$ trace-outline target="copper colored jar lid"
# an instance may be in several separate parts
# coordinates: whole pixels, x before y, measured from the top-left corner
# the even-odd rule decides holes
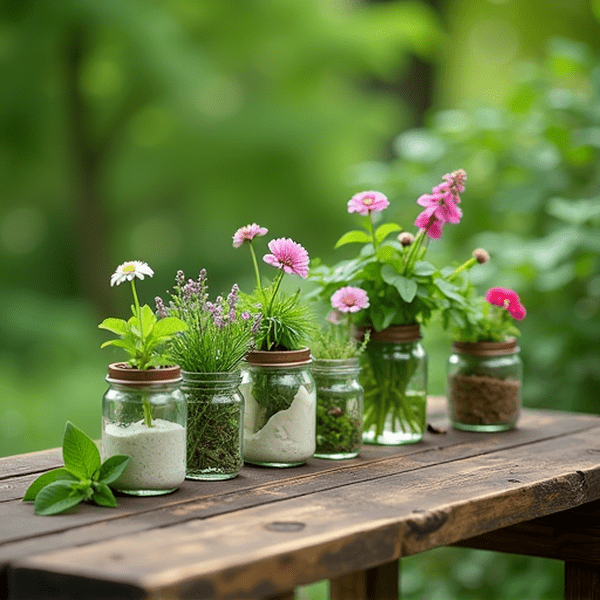
[[[276,366],[294,366],[311,363],[311,359],[310,348],[304,348],[299,350],[265,351],[250,351],[246,356],[246,362],[255,366],[265,366],[269,365]]]
[[[422,338],[419,324],[414,324],[412,325],[407,325],[391,326],[381,331],[377,332],[370,328],[360,327],[357,336],[360,339],[364,339],[364,333],[367,328],[370,332],[370,341],[382,342],[403,343],[420,340]]]
[[[147,385],[163,383],[173,383],[181,380],[181,369],[178,365],[173,366],[145,369],[143,370],[131,367],[126,363],[111,363],[108,368],[108,374],[106,379],[109,383],[113,382],[126,385],[133,384],[138,384]]]
[[[514,354],[519,352],[516,338],[512,338],[501,342],[483,341],[470,343],[468,342],[453,342],[452,347],[455,352],[462,354],[466,354],[474,356],[498,356]]]

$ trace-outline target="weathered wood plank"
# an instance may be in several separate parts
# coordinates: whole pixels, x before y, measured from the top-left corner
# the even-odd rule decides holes
[[[61,550],[17,561],[12,568],[13,581],[44,584],[45,572],[67,573],[94,579],[112,579],[116,585],[130,585],[151,594],[163,593],[183,598],[237,598],[265,596],[316,580],[334,577],[389,562],[400,557],[450,543],[600,498],[600,455],[585,450],[597,447],[598,431],[590,430],[559,438],[392,475],[233,512],[74,548]]]
[[[352,573],[333,579],[330,583],[330,600],[399,600],[399,573],[400,565],[397,559],[379,566]]]
[[[565,567],[565,600],[600,600],[600,566],[583,563],[566,562]]]
[[[561,413],[525,411],[519,429],[499,435],[471,434],[450,429],[447,435],[427,435],[424,442],[416,445],[392,448],[366,446],[360,457],[351,461],[338,462],[313,459],[305,466],[293,469],[267,469],[256,467],[244,467],[239,478],[221,482],[186,482],[173,495],[154,498],[119,497],[119,507],[115,509],[102,509],[83,504],[72,514],[49,518],[32,516],[32,505],[16,502],[1,504],[3,517],[0,521],[0,565],[12,558],[67,546],[87,543],[89,539],[100,540],[158,526],[164,526],[200,517],[204,518],[265,503],[271,503],[327,489],[333,489],[361,481],[378,480],[395,474],[417,470],[429,465],[444,464],[472,456],[491,456],[499,450],[523,446],[544,439],[559,440],[562,436],[600,425],[600,419],[582,415],[566,415]]]
[[[596,501],[562,512],[534,519],[528,522],[518,524],[459,542],[457,546],[548,558],[576,563],[588,563],[600,566],[600,502]]]

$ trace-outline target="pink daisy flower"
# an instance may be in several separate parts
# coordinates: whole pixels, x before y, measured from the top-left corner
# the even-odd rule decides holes
[[[514,303],[519,303],[520,301],[518,294],[512,290],[507,288],[495,287],[487,291],[485,298],[488,303],[505,308],[507,301],[509,304]]]
[[[415,222],[416,226],[427,231],[429,237],[437,239],[441,236],[442,227],[446,222],[459,223],[462,216],[462,211],[457,205],[460,201],[460,193],[465,190],[466,172],[461,169],[452,173],[443,176],[444,182],[434,187],[431,194],[424,194],[417,199],[417,204],[426,208],[417,218]]]
[[[368,307],[369,305],[368,295],[363,289],[351,286],[347,286],[337,290],[331,297],[331,305],[337,310],[343,313],[352,313],[357,312]]]
[[[511,303],[508,307],[508,311],[515,320],[523,320],[526,315],[526,310],[524,306],[520,303]]]
[[[505,288],[495,287],[497,288],[491,288],[486,294],[485,298],[490,304],[504,308],[509,312],[514,319],[521,320],[526,316],[526,309],[521,303],[518,294],[512,290]]]
[[[307,278],[309,267],[309,256],[307,251],[299,244],[288,238],[278,238],[269,242],[268,247],[271,253],[263,256],[264,262],[282,270],[286,273],[298,275],[303,278]]]
[[[363,216],[369,215],[370,213],[383,211],[389,204],[387,197],[382,193],[375,191],[366,191],[354,195],[348,202],[347,206],[349,214],[355,212]]]
[[[246,241],[251,241],[254,237],[259,236],[265,236],[269,230],[254,223],[253,223],[246,226],[242,227],[237,230],[233,236],[233,247],[238,248]]]

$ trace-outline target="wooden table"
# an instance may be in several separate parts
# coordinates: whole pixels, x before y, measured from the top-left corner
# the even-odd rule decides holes
[[[305,466],[283,470],[245,466],[238,478],[221,482],[186,482],[175,494],[151,498],[119,497],[116,510],[82,504],[70,513],[52,517],[34,517],[32,504],[19,501],[29,483],[44,470],[63,465],[59,449],[0,459],[0,598],[133,598],[174,599],[293,598],[293,587],[330,578],[332,599],[397,599],[399,558],[451,543],[565,560],[566,598],[600,598],[600,497],[600,416],[525,410],[516,430],[495,434],[476,434],[455,431],[446,425],[443,401],[430,401],[430,421],[447,432],[428,432],[421,444],[399,447],[365,447],[359,458],[340,462],[312,459]]]

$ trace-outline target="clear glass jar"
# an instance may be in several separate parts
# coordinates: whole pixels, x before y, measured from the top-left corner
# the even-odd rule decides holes
[[[181,380],[180,367],[174,367],[140,370],[129,367],[126,363],[110,364],[107,379],[109,387],[104,395],[102,405],[102,439],[101,452],[103,460],[117,454],[130,456],[131,460],[123,473],[111,486],[119,491],[136,496],[149,496],[169,493],[177,489],[185,479],[186,440],[186,402],[179,388]]]
[[[201,373],[182,371],[183,382],[181,388],[187,403],[187,457],[186,478],[198,480],[216,480],[229,479],[237,476],[243,464],[242,449],[243,399],[239,387],[241,380],[241,372]]]
[[[447,384],[447,396],[449,416],[452,426],[461,430],[481,432],[493,432],[511,429],[516,425],[521,410],[521,391],[522,365],[516,339],[503,342],[453,343],[453,351],[448,361]]]
[[[384,445],[398,445],[415,443],[422,440],[426,426],[427,368],[427,355],[420,342],[420,325],[392,326],[380,332],[372,332],[362,357],[361,381],[364,391],[363,442]]]
[[[272,467],[289,467],[304,464],[315,452],[316,402],[316,392],[314,380],[310,372],[310,349],[294,351],[255,351],[248,353],[242,371],[242,381],[241,390],[245,400],[243,453],[245,462]]]
[[[360,365],[358,357],[349,359],[317,359],[312,362],[311,371],[315,381],[317,398],[316,442],[315,457],[338,460],[357,457],[362,445],[362,431],[363,389],[358,380]]]

